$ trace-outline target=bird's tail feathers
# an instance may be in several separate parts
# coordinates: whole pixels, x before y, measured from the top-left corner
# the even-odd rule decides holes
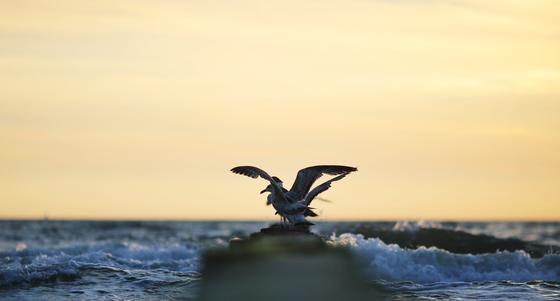
[[[306,217],[310,216],[308,217],[315,217],[320,216],[312,210],[314,208],[307,208],[304,212],[304,216]]]

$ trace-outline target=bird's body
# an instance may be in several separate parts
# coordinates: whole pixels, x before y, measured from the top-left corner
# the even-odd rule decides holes
[[[349,173],[358,170],[353,167],[334,165],[320,165],[306,168],[299,171],[295,181],[290,190],[284,188],[280,179],[276,177],[272,177],[262,170],[256,167],[250,166],[241,166],[233,168],[232,172],[255,178],[262,177],[271,183],[260,193],[271,192],[267,197],[267,205],[272,205],[284,223],[286,220],[290,225],[307,224],[313,224],[306,220],[306,216],[318,216],[309,206],[311,202],[315,197],[329,188],[331,183],[339,180],[345,177]],[[324,174],[335,175],[337,176],[317,186],[311,190],[313,183]]]

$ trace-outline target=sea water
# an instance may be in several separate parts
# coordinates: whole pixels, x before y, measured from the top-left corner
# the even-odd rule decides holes
[[[195,300],[201,278],[200,255],[207,248],[226,247],[231,238],[244,237],[270,224],[269,222],[199,222],[101,221],[0,221],[0,300]],[[363,274],[371,284],[384,290],[391,300],[560,300],[560,239],[560,223],[546,223],[386,222],[358,222],[319,222],[312,230],[322,236],[332,245],[349,248],[360,263]],[[536,255],[525,249],[478,252],[476,243],[463,252],[449,244],[444,245],[455,252],[434,246],[408,245],[406,239],[412,239],[419,230],[425,235],[433,231],[436,239],[443,233],[441,240],[453,241],[453,236],[466,235],[475,243],[480,236],[481,245],[488,238],[520,240],[541,246],[549,246],[549,251]],[[392,244],[374,236],[384,232],[383,238],[395,236],[404,237],[404,245]]]

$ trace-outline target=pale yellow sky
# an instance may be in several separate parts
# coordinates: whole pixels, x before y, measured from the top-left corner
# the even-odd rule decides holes
[[[560,219],[560,2],[551,0],[485,1],[402,0],[388,1],[85,1],[65,0],[57,1],[0,1],[0,218],[91,218],[260,219],[273,218],[273,209],[265,206],[264,196],[257,194],[267,183],[231,174],[228,170],[235,165],[256,165],[283,179],[289,186],[299,168],[316,164],[344,164],[358,166],[360,171],[337,183],[322,196],[335,202],[315,204],[325,219]]]

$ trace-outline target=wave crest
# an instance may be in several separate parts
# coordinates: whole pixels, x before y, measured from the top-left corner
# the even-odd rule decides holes
[[[541,280],[556,281],[560,280],[560,255],[550,254],[538,259],[533,259],[525,251],[503,252],[477,255],[467,254],[456,254],[433,247],[428,248],[408,249],[402,248],[395,244],[386,244],[378,238],[365,238],[360,234],[351,234],[347,233],[339,236],[332,235],[330,243],[336,246],[346,246],[359,255],[366,268],[366,273],[376,280],[401,281],[413,281],[419,283],[426,283],[446,281],[498,281],[503,280],[522,281]]]
[[[80,278],[89,270],[125,271],[133,269],[147,271],[161,269],[179,273],[196,273],[198,269],[199,251],[195,248],[179,245],[158,246],[152,245],[144,245],[133,243],[104,243],[91,245],[85,244],[54,248],[30,248],[6,252],[0,252],[0,287],[22,284],[34,284],[42,282],[63,281],[72,281]]]

